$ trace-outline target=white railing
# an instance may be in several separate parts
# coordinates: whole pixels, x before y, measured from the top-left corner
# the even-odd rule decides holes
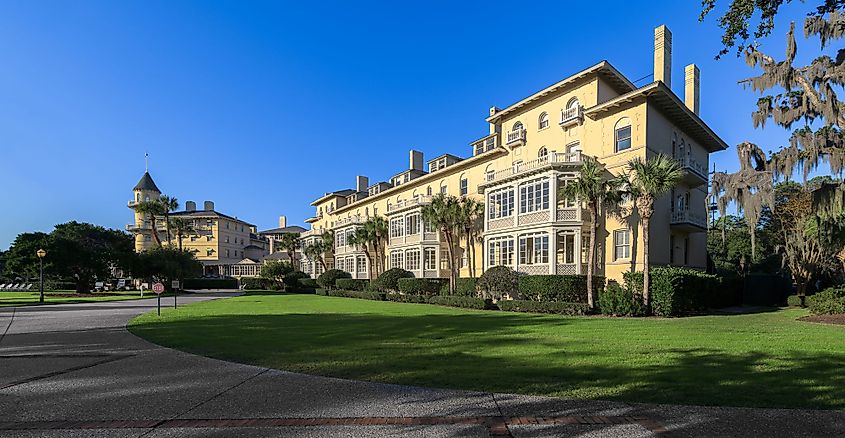
[[[573,275],[578,273],[578,268],[576,264],[573,263],[569,264],[556,264],[556,274],[561,275]]]
[[[129,208],[133,208],[137,206],[140,202],[132,200],[128,201],[127,205]]]
[[[497,144],[497,138],[495,134],[491,136],[486,137],[471,144],[473,151],[474,155],[479,155],[483,153],[487,152],[496,148]]]
[[[550,151],[547,155],[526,162],[514,164],[510,168],[488,173],[485,178],[488,183],[500,180],[544,167],[552,164],[563,163],[579,164],[589,157],[582,155],[581,151],[577,151],[562,153]]]
[[[682,168],[688,169],[700,176],[706,179],[707,177],[707,171],[706,166],[702,164],[697,160],[693,157],[691,157],[682,155],[674,158],[679,163]]]
[[[580,221],[580,214],[579,216],[580,209],[575,207],[571,208],[558,208],[557,210],[556,221]]]
[[[706,228],[707,226],[707,222],[705,214],[695,212],[689,209],[685,209],[681,210],[676,210],[671,213],[671,224],[678,224],[687,223]]]
[[[359,224],[364,223],[365,219],[359,215],[355,215],[340,219],[335,223],[335,228],[352,224]]]
[[[511,144],[519,142],[524,142],[526,137],[526,129],[516,129],[518,130],[511,131],[507,133],[507,139],[506,144],[510,145]]]
[[[397,202],[398,203],[388,205],[388,212],[390,212],[408,207],[428,204],[432,201],[432,196],[422,195],[424,196],[419,196],[409,199],[404,199]]]
[[[566,125],[582,121],[583,115],[583,109],[579,104],[570,108],[562,109],[561,114],[560,125]]]

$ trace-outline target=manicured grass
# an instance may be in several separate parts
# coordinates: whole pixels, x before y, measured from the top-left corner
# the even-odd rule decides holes
[[[86,295],[76,295],[74,291],[45,291],[45,304],[83,303],[87,302],[108,301],[129,300],[141,298],[139,291],[123,291],[105,292]],[[0,292],[0,307],[9,307],[35,305],[39,305],[39,291],[33,292]],[[154,298],[155,294],[151,292],[145,292],[144,298]]]
[[[439,387],[582,398],[681,404],[834,409],[845,409],[845,328],[795,321],[807,311],[794,308],[747,315],[693,317],[672,319],[636,319],[593,317],[570,317],[456,309],[436,306],[305,295],[251,294],[235,298],[199,303],[177,309],[164,309],[161,317],[148,313],[130,322],[131,331],[156,343],[212,357],[299,372],[372,381]]]

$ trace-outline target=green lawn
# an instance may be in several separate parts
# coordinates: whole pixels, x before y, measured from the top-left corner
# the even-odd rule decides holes
[[[87,302],[128,300],[140,298],[140,292],[136,291],[120,291],[97,293],[89,295],[76,295],[74,291],[45,291],[45,304],[83,303]],[[33,292],[0,292],[0,307],[7,307],[37,305],[39,304],[39,291]],[[152,298],[156,295],[151,292],[145,292],[144,298]]]
[[[199,303],[177,309],[164,309],[161,318],[150,312],[130,322],[131,331],[156,343],[212,357],[292,371],[372,381],[439,387],[582,398],[681,404],[845,409],[845,328],[795,321],[806,311],[793,309],[737,316],[709,316],[669,319],[640,319],[589,317],[567,317],[457,309],[435,306],[304,295],[253,294],[235,298]]]

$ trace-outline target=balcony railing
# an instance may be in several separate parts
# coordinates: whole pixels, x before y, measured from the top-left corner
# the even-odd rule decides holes
[[[416,206],[425,205],[431,203],[432,196],[422,195],[424,196],[417,196],[413,198],[409,199],[405,199],[401,200],[394,204],[389,204],[387,211],[391,212],[399,210]]]
[[[684,155],[681,155],[674,158],[680,165],[684,169],[698,177],[706,181],[708,172],[707,171],[706,166],[693,157],[688,156]]]
[[[490,151],[496,148],[497,144],[497,137],[495,134],[491,134],[491,135],[478,140],[471,144],[473,151],[474,155],[479,155],[486,152]]]
[[[681,225],[690,224],[705,229],[707,228],[707,222],[706,215],[701,213],[695,212],[689,209],[679,210],[677,209],[671,213],[671,225]]]
[[[579,105],[575,105],[575,106],[561,110],[560,126],[567,126],[579,123],[583,120],[583,108]]]
[[[366,219],[359,215],[354,215],[349,217],[340,219],[335,223],[335,228],[353,224],[362,224]]]
[[[516,129],[518,130],[511,131],[507,133],[507,137],[506,145],[513,145],[519,143],[524,143],[526,138],[526,129]]]
[[[542,168],[546,166],[557,164],[567,164],[580,165],[584,160],[589,159],[589,156],[584,155],[579,151],[573,151],[564,153],[550,152],[546,155],[530,161],[515,164],[509,168],[493,172],[488,173],[485,179],[485,183],[490,183],[498,181]]]
[[[131,200],[129,202],[128,200],[127,206],[130,208],[134,208],[140,203],[139,201]]]

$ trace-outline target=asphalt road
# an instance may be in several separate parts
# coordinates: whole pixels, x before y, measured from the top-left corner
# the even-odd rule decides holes
[[[845,412],[831,411],[722,408],[632,404],[457,391],[361,382],[312,376],[231,363],[193,355],[150,344],[126,331],[125,324],[134,316],[155,309],[155,299],[0,309],[0,437],[153,437],[234,436],[280,437],[427,437],[490,436],[537,437],[762,436],[845,436]],[[229,296],[221,292],[180,297],[181,303]],[[162,305],[172,305],[172,298],[165,298]]]

